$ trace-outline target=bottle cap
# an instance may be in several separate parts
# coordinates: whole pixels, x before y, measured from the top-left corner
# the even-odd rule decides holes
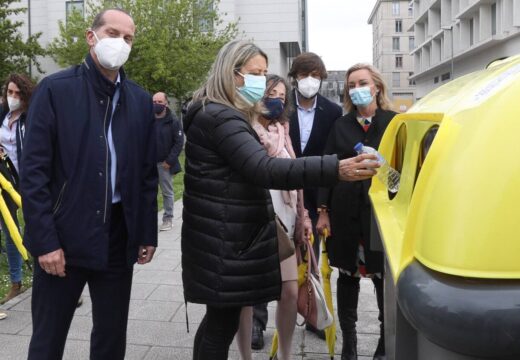
[[[363,146],[364,146],[363,143],[359,142],[354,146],[354,149],[358,154],[362,152]]]

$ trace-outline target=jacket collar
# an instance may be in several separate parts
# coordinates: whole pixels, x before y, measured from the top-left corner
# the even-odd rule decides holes
[[[164,124],[168,123],[173,122],[173,117],[170,109],[167,106],[166,110],[166,114],[163,118],[159,118],[155,117],[155,120],[159,122]]]
[[[111,81],[104,76],[100,71],[96,65],[90,53],[86,57],[83,62],[82,67],[87,78],[92,84],[97,91],[102,93],[103,95],[112,97],[114,93],[116,88],[116,84]],[[120,88],[123,89],[126,81],[126,75],[122,67],[119,69],[120,83]]]

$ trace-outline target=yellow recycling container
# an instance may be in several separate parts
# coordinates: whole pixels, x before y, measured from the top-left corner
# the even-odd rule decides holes
[[[373,181],[370,194],[374,212],[371,241],[376,246],[381,242],[386,254],[385,290],[387,359],[520,359],[520,159],[520,55],[493,63],[486,69],[454,80],[430,93],[414,105],[407,113],[397,115],[386,130],[378,151],[401,173],[400,189],[393,197],[376,177]]]

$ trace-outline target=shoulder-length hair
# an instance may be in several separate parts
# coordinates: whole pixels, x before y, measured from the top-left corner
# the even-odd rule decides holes
[[[347,70],[345,79],[344,88],[344,110],[348,113],[356,109],[356,106],[352,102],[349,94],[348,79],[351,74],[356,71],[364,69],[369,71],[377,89],[376,98],[376,102],[379,109],[387,110],[391,110],[391,103],[388,97],[388,91],[387,86],[380,72],[373,66],[369,64],[363,63],[359,63],[354,65]]]
[[[21,108],[22,112],[26,112],[29,106],[31,96],[34,89],[34,84],[30,78],[25,75],[21,74],[17,74],[13,73],[8,76],[3,86],[2,91],[2,103],[4,107],[7,107],[7,92],[9,83],[13,83],[19,88],[20,94]]]
[[[251,58],[260,55],[268,61],[268,56],[258,47],[254,44],[250,42],[238,40],[234,40],[226,44],[220,49],[212,66],[205,84],[194,93],[193,102],[197,101],[208,102],[213,102],[225,105],[245,114],[250,121],[256,114],[261,113],[261,105],[250,104],[237,94],[235,80],[236,72],[240,70]]]
[[[284,78],[280,76],[273,74],[268,74],[266,80],[267,88],[266,86],[265,97],[268,97],[270,93],[274,87],[281,83],[285,86],[286,91],[285,96],[284,106],[284,110],[281,116],[278,121],[282,123],[288,121],[288,115],[292,110],[289,97],[291,92],[288,81]]]

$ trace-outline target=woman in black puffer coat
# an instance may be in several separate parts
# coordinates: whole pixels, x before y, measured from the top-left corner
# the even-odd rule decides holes
[[[268,189],[294,189],[316,186],[332,186],[339,180],[350,181],[366,179],[374,175],[375,170],[360,162],[374,156],[364,155],[339,161],[335,155],[294,159],[270,158],[249,123],[262,110],[257,103],[264,94],[267,57],[255,44],[233,40],[220,50],[205,85],[196,92],[184,122],[186,138],[186,164],[182,240],[182,258],[184,295],[186,301],[207,305],[207,311],[195,337],[193,360],[227,360],[229,346],[238,328],[241,307],[278,299],[280,295],[281,282],[276,234],[273,209]]]

